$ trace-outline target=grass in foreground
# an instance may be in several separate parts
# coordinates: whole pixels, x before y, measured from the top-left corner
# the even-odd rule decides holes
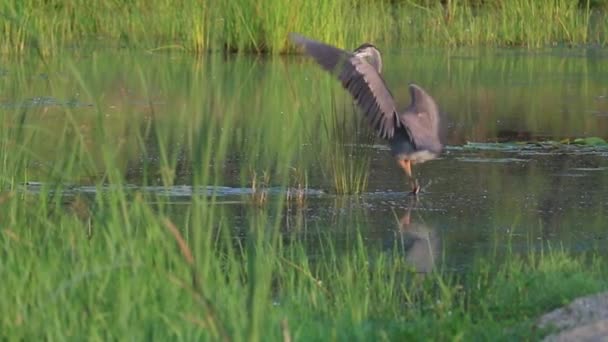
[[[467,274],[456,275],[441,271],[423,276],[414,273],[398,251],[380,251],[364,245],[360,236],[355,238],[348,249],[337,249],[331,241],[320,238],[313,259],[303,240],[279,234],[281,219],[262,209],[250,210],[246,217],[245,239],[234,239],[234,223],[220,208],[205,198],[194,198],[188,206],[170,206],[165,199],[136,194],[132,200],[120,190],[66,206],[48,191],[36,196],[13,192],[3,192],[0,214],[5,225],[0,235],[0,275],[4,282],[0,290],[0,329],[2,337],[11,340],[89,338],[97,339],[246,340],[283,340],[288,336],[295,340],[325,340],[484,339],[501,340],[540,337],[542,333],[533,328],[535,319],[544,312],[564,304],[577,296],[608,289],[606,262],[593,257],[575,256],[565,251],[549,249],[540,254],[508,255],[503,259],[478,261]]]
[[[608,40],[608,22],[605,10],[606,2],[573,0],[541,1],[512,0],[475,2],[452,0],[443,5],[436,1],[383,1],[341,0],[329,2],[321,0],[274,1],[270,0],[253,1],[245,0],[226,2],[222,0],[199,1],[189,0],[177,3],[166,0],[92,3],[80,0],[67,3],[62,1],[12,0],[0,5],[0,33],[5,38],[0,45],[0,51],[4,53],[20,53],[34,48],[43,54],[51,54],[59,48],[96,46],[141,48],[157,51],[167,49],[180,49],[201,53],[211,50],[282,53],[294,51],[287,39],[288,32],[297,32],[341,46],[355,46],[363,41],[373,41],[382,46],[514,46],[537,47],[559,45],[607,44]]]

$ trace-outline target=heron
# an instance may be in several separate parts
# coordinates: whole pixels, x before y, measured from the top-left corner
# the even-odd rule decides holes
[[[407,175],[412,194],[417,195],[421,189],[412,172],[412,165],[419,164],[437,158],[444,148],[440,138],[440,117],[438,107],[434,99],[421,87],[413,82],[408,85],[411,101],[408,107],[401,111],[397,111],[397,106],[394,98],[381,75],[382,69],[382,60],[380,51],[373,44],[367,43],[363,44],[352,52],[344,50],[328,44],[305,37],[295,33],[291,33],[290,38],[292,42],[301,47],[325,70],[335,75],[344,87],[352,96],[370,125],[380,137],[388,141],[391,152],[397,163]]]

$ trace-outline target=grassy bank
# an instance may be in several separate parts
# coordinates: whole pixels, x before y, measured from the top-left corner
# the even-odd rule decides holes
[[[287,40],[287,32],[298,32],[342,46],[353,46],[362,41],[373,41],[381,45],[404,46],[526,46],[608,44],[608,22],[603,2],[568,0],[537,2],[518,0],[472,2],[452,0],[443,5],[436,2],[416,1],[310,1],[279,2],[270,0],[256,1],[243,0],[227,2],[219,0],[203,1],[191,0],[175,2],[165,0],[92,3],[80,0],[71,2],[28,0],[24,1],[7,1],[0,5],[0,33],[4,37],[0,49],[4,53],[18,53],[35,48],[47,55],[59,48],[78,48],[94,46],[129,47],[148,49],[180,49],[200,53],[210,50],[283,53],[294,50]]]

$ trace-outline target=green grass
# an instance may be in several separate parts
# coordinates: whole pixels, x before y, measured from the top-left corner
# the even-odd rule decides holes
[[[452,2],[444,19],[445,24],[439,24],[441,8],[436,8],[437,13],[428,15],[437,17],[437,23],[424,25],[418,34],[442,37],[450,45],[497,45],[523,45],[529,47],[540,47],[550,45],[572,45],[602,42],[603,28],[591,24],[592,10],[586,6],[580,8],[577,1],[564,0],[545,2],[534,2],[519,0],[511,0],[475,8],[459,5],[457,1]]]
[[[314,148],[323,152],[319,161],[323,167],[323,173],[325,177],[333,180],[333,188],[337,194],[360,194],[366,190],[369,173],[370,161],[370,149],[369,144],[373,143],[374,139],[373,133],[364,126],[368,124],[362,120],[353,120],[352,115],[358,111],[353,101],[351,108],[347,105],[342,106],[338,105],[335,93],[331,92],[331,106],[334,110],[321,117],[322,127],[319,133],[326,135],[328,139],[319,144],[315,144]],[[369,146],[364,146],[366,141]]]
[[[177,3],[165,0],[91,3],[82,0],[73,2],[28,0],[24,1],[6,1],[0,7],[0,33],[5,38],[0,45],[0,53],[22,53],[34,49],[45,56],[63,48],[83,49],[105,47],[126,47],[158,51],[174,49],[203,53],[210,50],[281,53],[295,50],[287,38],[289,32],[297,32],[341,46],[350,47],[365,41],[374,41],[380,46],[515,46],[538,47],[560,45],[608,44],[608,23],[604,5],[592,1],[562,0],[543,2],[533,2],[521,0],[487,1],[477,5],[472,2],[453,0],[443,6],[436,2],[414,1],[318,1],[301,1],[279,2],[271,0],[254,1],[244,0],[225,2],[220,0],[200,1],[190,0]]]
[[[480,260],[466,275],[455,275],[442,270],[424,277],[414,274],[397,250],[380,252],[363,245],[361,236],[355,235],[349,249],[336,249],[332,241],[320,238],[315,252],[320,258],[311,258],[305,244],[294,236],[287,245],[279,234],[281,222],[262,209],[251,212],[245,224],[247,240],[232,239],[233,222],[223,214],[221,207],[204,198],[195,198],[185,207],[170,206],[166,198],[136,194],[131,200],[122,189],[105,195],[97,195],[80,205],[91,209],[92,215],[86,219],[75,214],[75,206],[64,206],[47,191],[37,196],[14,192],[4,192],[0,214],[6,223],[0,236],[2,256],[0,267],[3,284],[0,290],[1,334],[6,339],[80,339],[281,340],[288,334],[292,339],[381,340],[410,339],[506,339],[539,337],[541,332],[533,329],[534,320],[544,312],[566,303],[577,296],[596,292],[607,288],[607,266],[603,260],[574,255],[557,249],[546,249],[544,253],[510,254],[499,260]]]

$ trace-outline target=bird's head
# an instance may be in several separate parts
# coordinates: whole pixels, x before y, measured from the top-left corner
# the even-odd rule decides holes
[[[360,46],[354,50],[354,55],[357,57],[365,60],[374,67],[379,74],[382,72],[382,59],[380,51],[373,45],[369,43],[365,43]]]

